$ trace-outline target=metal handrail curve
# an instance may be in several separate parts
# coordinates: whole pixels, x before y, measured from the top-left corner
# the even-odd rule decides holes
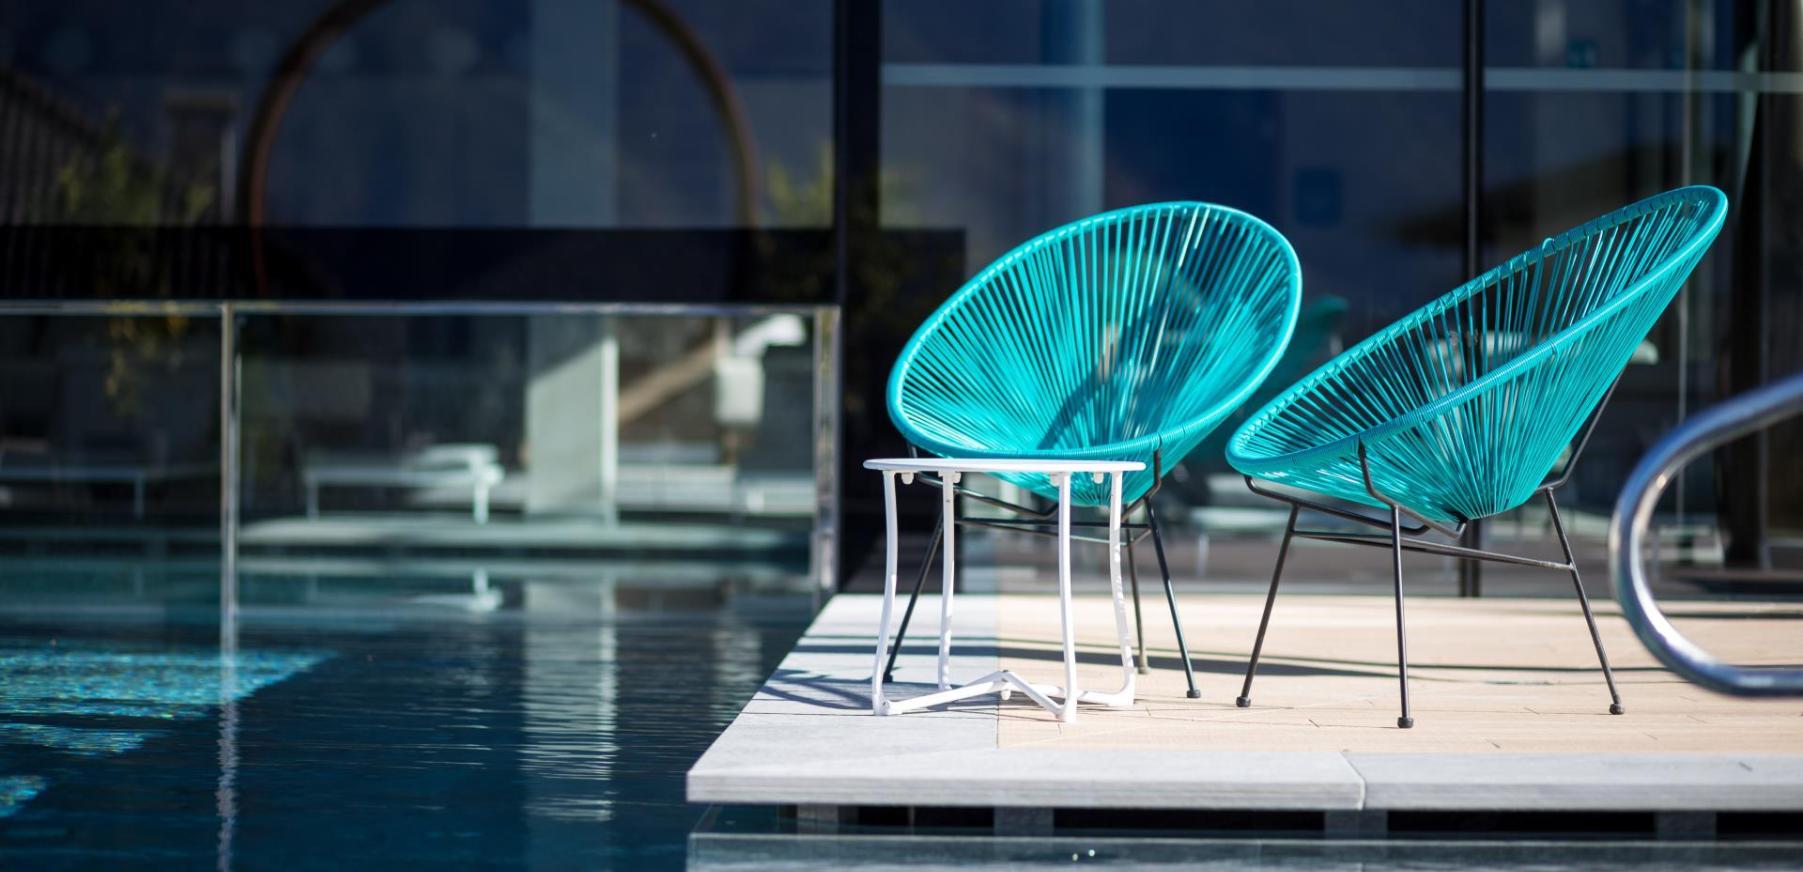
[[[1803,412],[1803,373],[1798,373],[1759,389],[1742,394],[1707,409],[1677,427],[1652,448],[1631,473],[1615,507],[1609,531],[1610,564],[1617,597],[1625,617],[1645,646],[1668,668],[1692,682],[1718,692],[1739,696],[1803,696],[1803,669],[1744,667],[1722,662],[1682,635],[1663,614],[1652,594],[1642,558],[1653,511],[1664,490],[1688,462],[1710,449]]]

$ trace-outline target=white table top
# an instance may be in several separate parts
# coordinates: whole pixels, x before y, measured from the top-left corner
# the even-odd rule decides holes
[[[1145,469],[1145,463],[1137,461],[1083,460],[1008,458],[956,458],[922,457],[918,458],[883,458],[867,460],[863,464],[866,469],[883,471],[916,473],[949,472],[1063,473],[1106,473],[1139,471]]]

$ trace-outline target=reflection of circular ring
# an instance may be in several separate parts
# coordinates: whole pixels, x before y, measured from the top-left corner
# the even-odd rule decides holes
[[[239,182],[241,220],[249,229],[257,292],[266,297],[268,289],[261,230],[266,212],[268,162],[278,133],[293,98],[321,55],[365,16],[389,0],[341,0],[315,20],[283,56],[260,98],[245,139]],[[686,23],[661,0],[622,0],[634,8],[675,45],[706,88],[731,140],[737,192],[736,215],[741,227],[755,227],[757,209],[756,150],[742,104],[725,71]]]

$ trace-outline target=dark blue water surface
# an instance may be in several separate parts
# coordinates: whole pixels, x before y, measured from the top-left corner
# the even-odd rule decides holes
[[[814,610],[808,595],[707,579],[490,580],[253,580],[240,588],[247,599],[232,656],[223,656],[217,608],[201,600],[217,578],[181,593],[153,578],[131,595],[67,598],[68,585],[52,585],[55,602],[12,594],[0,618],[0,868],[434,869],[453,868],[777,870],[1046,869],[1101,864],[1117,868],[1329,870],[1387,869],[1660,872],[1793,869],[1803,862],[1797,839],[1672,845],[1612,834],[1478,834],[1437,841],[1414,837],[1346,843],[1284,833],[1061,832],[1054,838],[992,838],[987,826],[851,827],[836,834],[798,833],[794,821],[768,809],[702,809],[684,800],[684,774],[794,644]]]
[[[155,866],[272,869],[367,867],[679,868],[699,810],[684,803],[683,775],[787,651],[811,614],[807,597],[738,595],[716,588],[660,605],[660,596],[629,596],[608,585],[517,585],[498,609],[461,608],[454,598],[425,607],[246,608],[235,656],[221,661],[218,619],[174,610],[13,613],[0,620],[0,865],[7,868]]]

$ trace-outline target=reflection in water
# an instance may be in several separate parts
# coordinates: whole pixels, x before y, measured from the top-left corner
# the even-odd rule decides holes
[[[1448,839],[1414,837],[1360,840],[1297,838],[1251,833],[1234,839],[1178,834],[1099,837],[1066,836],[998,838],[940,835],[902,837],[893,835],[733,837],[703,834],[694,839],[687,869],[691,872],[846,872],[909,869],[957,869],[961,872],[1029,872],[1101,866],[1167,872],[1235,872],[1254,869],[1293,872],[1356,872],[1397,869],[1415,872],[1465,872],[1476,869],[1515,872],[1772,872],[1798,868],[1795,847],[1767,842],[1686,843],[1551,835]]]
[[[417,586],[368,577],[358,580],[362,595],[321,606],[253,601],[239,614],[238,655],[222,664],[213,620],[159,615],[88,620],[77,612],[0,616],[0,724],[36,725],[0,731],[0,853],[22,865],[103,863],[116,856],[154,857],[167,866],[329,868],[349,857],[361,864],[469,865],[562,868],[680,868],[699,810],[685,802],[683,775],[788,649],[810,616],[809,596],[685,578],[651,578],[622,570],[601,580],[493,578],[508,606],[485,613],[416,599]]]
[[[76,728],[33,723],[0,723],[0,742],[34,744],[84,756],[95,756],[120,753],[137,749],[148,738],[159,734],[155,732]]]
[[[0,646],[0,715],[95,715],[173,719],[201,716],[219,701],[221,690],[221,661],[217,651],[212,649],[158,650],[144,646],[51,640],[43,644],[21,639],[4,639]],[[240,698],[313,667],[332,655],[315,651],[251,650],[238,653],[229,695]]]
[[[44,778],[36,776],[0,776],[0,818],[9,817],[20,809],[23,805],[41,792],[45,784]]]
[[[611,797],[597,796],[584,788],[584,782],[605,782],[613,776],[612,765],[621,750],[615,739],[619,729],[618,672],[620,658],[615,595],[618,583],[610,577],[593,586],[529,585],[527,600],[536,608],[549,608],[574,616],[591,616],[595,622],[592,651],[571,651],[561,634],[528,633],[522,705],[528,742],[521,749],[521,771],[528,776],[529,814],[572,822],[612,820]]]
[[[240,628],[235,560],[227,560],[226,574],[222,579],[222,603],[220,627],[219,672],[219,776],[215,799],[219,828],[216,851],[216,868],[222,872],[233,867],[233,846],[237,817],[236,783],[238,775],[239,689]]]
[[[313,651],[249,651],[230,658],[206,649],[159,650],[135,643],[40,641],[14,637],[0,641],[0,718],[0,750],[8,767],[36,759],[47,763],[62,755],[77,758],[99,758],[136,752],[148,741],[169,735],[168,723],[203,718],[222,700],[229,711],[240,699],[327,660],[331,654]],[[43,790],[47,780],[40,775],[0,776],[0,816],[10,816]],[[20,753],[20,749],[54,752],[50,755]],[[160,725],[154,729],[142,729],[145,721]]]

